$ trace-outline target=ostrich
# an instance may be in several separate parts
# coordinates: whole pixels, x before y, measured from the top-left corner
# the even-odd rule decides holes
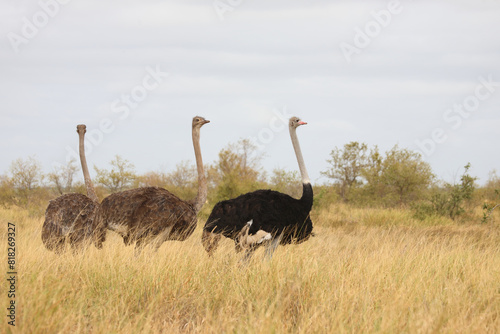
[[[300,243],[306,240],[311,236],[313,227],[309,214],[313,203],[313,190],[306,169],[296,133],[297,126],[308,124],[293,116],[289,121],[289,128],[291,139],[297,159],[302,179],[303,193],[301,199],[295,199],[285,194],[270,190],[259,190],[242,195],[236,198],[219,202],[214,207],[203,229],[202,242],[206,251],[212,256],[222,235],[235,241],[236,251],[246,250],[246,259],[250,258],[256,248],[263,244],[267,244],[266,255],[271,257],[278,244]]]
[[[87,192],[87,196],[77,193],[64,194],[50,201],[45,213],[45,220],[42,229],[42,240],[46,248],[58,254],[64,250],[65,239],[67,239],[74,250],[80,249],[84,241],[88,241],[92,239],[98,248],[102,247],[98,234],[94,233],[95,226],[94,223],[95,213],[99,204],[89,173],[85,155],[84,144],[84,138],[86,131],[86,126],[82,124],[76,126],[79,137],[79,148],[80,160]]]
[[[205,203],[207,196],[207,183],[205,177],[200,146],[200,130],[203,125],[211,122],[202,117],[196,116],[192,122],[192,137],[198,173],[198,195],[193,201],[183,201],[165,189],[157,187],[144,187],[125,191],[113,194],[107,197],[102,201],[97,218],[99,225],[104,226],[122,236],[125,244],[129,245],[135,242],[136,256],[141,252],[141,248],[147,243],[153,242],[156,251],[167,240],[173,240],[184,241],[192,234],[197,224],[197,214]]]

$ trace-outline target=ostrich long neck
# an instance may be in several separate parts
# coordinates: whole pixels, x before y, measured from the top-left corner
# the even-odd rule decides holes
[[[205,176],[202,157],[201,153],[200,142],[200,127],[195,127],[192,132],[193,144],[195,153],[195,157],[197,166],[198,178],[198,193],[194,205],[196,212],[199,212],[206,201],[207,197],[207,184]]]
[[[295,152],[299,167],[302,179],[302,183],[305,184],[310,184],[310,180],[305,165],[300,146],[297,136],[296,132],[296,128],[292,127],[290,127],[290,134],[292,142]]]
[[[81,162],[84,179],[87,191],[87,196],[93,201],[97,203],[99,202],[97,195],[96,195],[92,181],[90,177],[85,155],[84,142],[84,137],[85,131],[79,131],[79,146],[80,162]]]

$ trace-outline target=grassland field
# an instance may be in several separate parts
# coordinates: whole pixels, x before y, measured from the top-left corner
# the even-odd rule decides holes
[[[18,279],[16,289],[16,327],[7,324],[8,282],[4,279],[0,284],[2,311],[0,333],[500,333],[500,216],[497,212],[489,224],[459,223],[443,218],[430,219],[424,222],[413,219],[410,212],[400,209],[357,209],[337,204],[313,215],[315,237],[300,245],[280,246],[271,260],[264,260],[261,248],[248,265],[241,265],[242,254],[235,254],[232,241],[225,240],[212,259],[208,257],[200,243],[202,220],[193,235],[185,242],[165,242],[156,254],[148,247],[136,258],[132,247],[125,247],[121,239],[111,231],[102,251],[92,247],[77,255],[69,251],[59,256],[46,250],[41,241],[42,216],[33,216],[20,209],[0,209],[0,238],[4,276],[7,272],[7,222],[16,224],[16,262]]]

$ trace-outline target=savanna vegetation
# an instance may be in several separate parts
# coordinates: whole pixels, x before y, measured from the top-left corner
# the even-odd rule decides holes
[[[499,333],[500,328],[500,179],[494,171],[485,185],[479,187],[466,161],[457,182],[447,183],[437,179],[428,164],[416,153],[397,146],[386,152],[362,143],[353,142],[332,150],[323,173],[328,182],[314,185],[315,199],[312,215],[316,236],[301,245],[279,247],[271,261],[262,261],[262,250],[258,251],[250,264],[242,265],[231,241],[225,240],[213,258],[208,258],[201,244],[201,227],[215,202],[257,189],[270,188],[298,197],[301,193],[299,172],[283,170],[264,171],[255,147],[246,139],[221,149],[217,160],[208,166],[209,198],[199,218],[198,230],[186,242],[166,242],[156,254],[149,248],[136,258],[132,247],[125,247],[120,237],[110,232],[102,251],[92,247],[79,254],[68,252],[59,257],[45,249],[40,238],[43,214],[49,200],[67,192],[85,192],[76,160],[46,175],[38,161],[32,157],[13,161],[9,170],[0,177],[0,243],[7,245],[7,222],[16,224],[18,286],[16,327],[8,326],[5,319],[0,325],[2,331],[17,333],[168,333],[188,332],[214,333]],[[101,199],[111,193],[139,186],[162,186],[184,199],[195,198],[197,186],[196,169],[190,162],[180,162],[174,171],[154,171],[139,175],[130,161],[116,155],[107,167],[95,168],[94,181]]]

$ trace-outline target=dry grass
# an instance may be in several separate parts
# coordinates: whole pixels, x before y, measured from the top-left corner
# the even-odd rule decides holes
[[[0,331],[20,333],[161,333],[193,332],[207,333],[500,333],[500,229],[498,225],[456,225],[450,222],[439,222],[433,226],[417,226],[417,222],[397,223],[397,219],[409,219],[404,212],[380,210],[375,211],[336,207],[316,215],[315,220],[317,236],[304,244],[279,248],[271,261],[262,261],[263,250],[259,250],[249,266],[241,266],[230,241],[226,241],[213,259],[208,259],[200,243],[201,228],[185,242],[166,242],[156,254],[147,248],[139,258],[134,257],[133,248],[124,246],[122,240],[111,232],[103,250],[90,249],[83,254],[57,256],[45,250],[40,239],[42,218],[31,218],[21,211],[0,209],[0,243],[6,244],[6,221],[15,222],[18,228],[17,240],[19,283],[18,292],[18,325],[14,330],[2,320]]]

